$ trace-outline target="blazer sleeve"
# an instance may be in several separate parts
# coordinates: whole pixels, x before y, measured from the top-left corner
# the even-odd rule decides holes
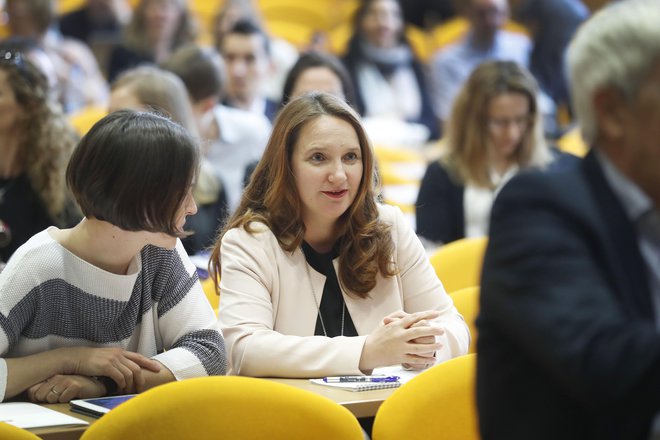
[[[248,233],[242,228],[236,228],[226,232],[221,244],[221,293],[219,309],[219,321],[225,338],[232,374],[262,377],[317,377],[342,374],[361,374],[359,363],[366,336],[342,337],[305,336],[284,334],[275,331],[276,308],[274,304],[274,292],[280,282],[278,278],[281,273],[289,271],[300,272],[298,279],[305,276],[304,268],[278,267],[282,252],[271,231]],[[293,290],[301,287],[294,282],[284,288]],[[307,313],[300,305],[300,313]]]
[[[396,262],[401,282],[401,289],[403,296],[404,312],[411,313],[429,310],[436,310],[440,312],[440,316],[434,321],[446,331],[443,336],[438,337],[438,342],[442,343],[443,347],[436,355],[439,362],[467,353],[470,341],[470,334],[467,324],[455,307],[451,298],[446,292],[437,276],[421,243],[399,209],[394,207],[389,207],[394,213],[393,232],[396,244]]]
[[[421,182],[416,205],[416,224],[417,234],[429,240],[439,243],[447,243],[464,237],[463,196],[463,189],[451,181],[449,174],[437,160],[429,164]]]
[[[478,319],[480,356],[491,353],[486,359],[502,359],[501,353],[513,352],[518,359],[527,359],[535,365],[567,394],[592,410],[615,405],[636,405],[640,402],[653,403],[657,411],[660,400],[660,336],[652,321],[635,318],[625,311],[617,299],[605,260],[603,242],[607,240],[606,234],[596,232],[601,221],[598,211],[586,192],[577,185],[564,185],[563,190],[535,174],[518,176],[507,185],[497,198],[492,212],[489,241],[482,275],[481,314]]]

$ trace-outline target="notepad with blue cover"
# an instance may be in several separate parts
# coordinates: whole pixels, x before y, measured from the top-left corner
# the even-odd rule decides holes
[[[310,379],[310,382],[320,385],[356,392],[374,390],[393,388],[397,388],[402,384],[400,380],[389,382],[327,382],[322,379]]]

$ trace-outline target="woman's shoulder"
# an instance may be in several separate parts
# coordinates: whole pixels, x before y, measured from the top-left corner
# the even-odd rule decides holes
[[[61,268],[64,264],[64,257],[61,246],[50,235],[47,228],[32,237],[15,251],[2,273],[3,279],[24,280],[19,283],[24,284],[26,274],[32,274],[29,278],[33,281],[52,275],[57,276],[61,272]],[[39,276],[33,276],[37,273],[43,274]],[[9,284],[15,284],[13,280]]]
[[[445,158],[441,158],[433,161],[428,164],[425,176],[426,181],[430,178],[438,181],[442,181],[455,186],[463,186],[463,184],[459,182],[458,174],[454,166]]]
[[[399,207],[391,205],[385,204],[377,204],[378,209],[379,221],[389,225],[395,228],[398,228],[407,221],[403,213]]]
[[[269,227],[264,223],[260,221],[252,221],[244,225],[234,227],[226,231],[222,239],[222,243],[234,242],[234,241],[246,243],[258,242],[265,243],[272,242],[277,243],[277,239]]]

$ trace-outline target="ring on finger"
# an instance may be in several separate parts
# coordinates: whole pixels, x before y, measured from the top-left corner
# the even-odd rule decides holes
[[[50,391],[54,394],[59,396],[62,393],[58,391],[55,388],[55,386],[53,386]]]

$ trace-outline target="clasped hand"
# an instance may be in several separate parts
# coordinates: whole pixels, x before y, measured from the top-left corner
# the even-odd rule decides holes
[[[444,335],[444,329],[430,322],[439,316],[439,312],[432,310],[410,314],[402,311],[396,312],[385,317],[382,324],[371,334],[367,337],[360,362],[360,369],[364,372],[377,367],[396,364],[401,364],[412,369],[424,369],[435,362],[435,352],[442,348],[442,344],[436,342],[436,336]]]

